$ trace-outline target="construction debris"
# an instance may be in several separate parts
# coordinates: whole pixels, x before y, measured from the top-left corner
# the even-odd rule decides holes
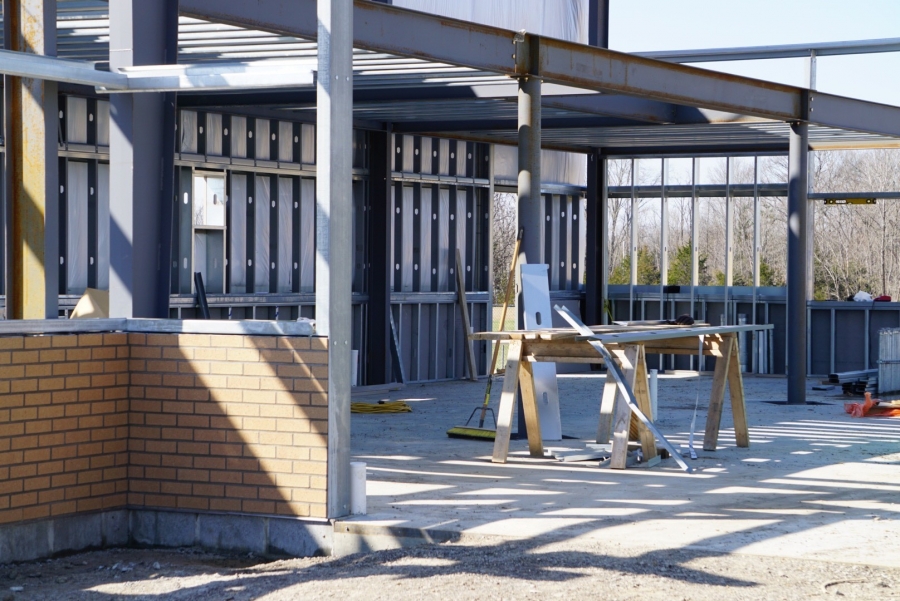
[[[842,372],[829,374],[828,380],[822,384],[830,384],[841,385],[844,394],[850,396],[858,396],[867,393],[878,393],[878,369],[864,370]]]
[[[853,417],[895,417],[900,416],[900,401],[884,401],[872,398],[871,393],[866,391],[864,403],[846,403],[844,406],[845,411]]]

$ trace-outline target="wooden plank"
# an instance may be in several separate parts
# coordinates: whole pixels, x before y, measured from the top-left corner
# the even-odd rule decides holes
[[[520,362],[519,382],[522,398],[524,415],[526,424],[529,449],[531,457],[543,457],[543,451],[541,429],[536,396],[532,366],[526,362]]]
[[[496,463],[505,463],[507,459],[511,430],[512,419],[516,401],[521,363],[522,343],[518,341],[509,344],[504,382],[497,414],[497,428],[493,452],[492,461]]]
[[[728,368],[732,358],[731,347],[733,343],[733,337],[726,337],[723,343],[725,356],[718,358],[716,362],[705,431],[703,448],[707,451],[716,451],[717,442],[723,408],[725,391],[727,382]]]
[[[560,357],[585,358],[602,360],[598,353],[587,343],[583,341],[568,340],[562,341],[528,340],[525,353],[532,355],[537,359],[543,361],[547,360],[544,356]]]
[[[608,370],[602,394],[596,441],[597,444],[605,444],[609,443],[611,432],[612,422],[618,390],[615,380],[611,373]]]
[[[633,389],[639,408],[650,421],[654,419],[650,399],[645,348],[640,345],[635,372],[635,381]],[[633,416],[632,420],[637,422],[639,435],[644,456],[647,461],[657,456],[656,442],[653,433]]]
[[[610,468],[615,469],[625,469],[627,461],[628,443],[632,410],[621,396],[621,392],[617,392],[616,399],[616,406],[613,423],[613,436]],[[628,345],[623,353],[616,356],[621,365],[626,385],[633,391],[636,371],[635,367],[638,361],[639,345]]]
[[[750,444],[748,425],[747,421],[744,391],[740,363],[739,342],[736,337],[732,346],[732,351],[728,374],[728,382],[732,408],[735,434],[738,447],[749,448]]]
[[[595,358],[583,357],[573,357],[563,356],[543,355],[536,357],[533,355],[527,355],[526,358],[529,362],[567,363],[582,364],[604,364],[603,360],[599,356]]]
[[[464,273],[462,270],[462,266],[459,249],[457,247],[456,252],[456,267],[458,299],[460,304],[465,336],[466,363],[468,368],[468,379],[472,381],[477,381],[477,372],[472,335],[468,311],[468,304],[466,298]]]

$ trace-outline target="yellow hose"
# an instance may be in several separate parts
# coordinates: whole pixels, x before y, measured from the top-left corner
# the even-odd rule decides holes
[[[400,413],[412,412],[412,408],[404,401],[380,401],[376,404],[364,403],[351,403],[351,413],[377,414]]]

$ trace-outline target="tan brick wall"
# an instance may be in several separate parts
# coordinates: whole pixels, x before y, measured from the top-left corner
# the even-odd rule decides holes
[[[320,338],[251,337],[231,335],[143,334],[50,335],[0,337],[0,524],[128,505],[147,507],[326,517],[327,401],[327,339]]]
[[[327,350],[324,338],[295,338],[201,335],[156,335],[130,334],[132,372],[129,504],[151,507],[326,517],[327,396]]]
[[[128,382],[128,346],[124,333],[0,337],[0,524],[122,506],[126,501],[127,488]]]

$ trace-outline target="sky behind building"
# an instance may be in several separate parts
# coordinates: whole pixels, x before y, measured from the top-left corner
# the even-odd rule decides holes
[[[891,38],[900,38],[900,0],[709,0],[612,0],[610,10],[610,45],[612,49],[630,52],[772,45]],[[817,89],[830,93],[900,106],[900,52],[818,58]],[[796,58],[770,60],[703,63],[695,66],[804,87],[807,83],[808,60]]]

